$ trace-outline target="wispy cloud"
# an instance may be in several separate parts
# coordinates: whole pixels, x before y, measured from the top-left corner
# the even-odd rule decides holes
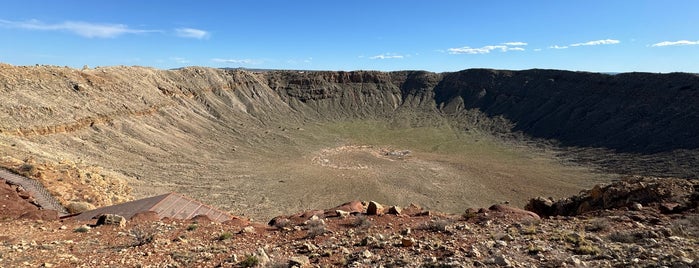
[[[467,46],[456,48],[450,48],[446,50],[450,54],[487,54],[493,51],[499,51],[503,52],[512,51],[526,51],[522,46],[529,45],[524,42],[506,42],[498,45],[489,45],[477,48],[474,48]]]
[[[601,40],[595,40],[586,42],[570,44],[566,46],[553,45],[548,47],[550,49],[566,49],[570,47],[588,46],[607,45],[619,44],[620,42],[619,40],[611,39],[605,39]]]
[[[567,49],[568,47],[569,46],[564,46],[552,45],[554,46],[549,46],[550,49]]]
[[[178,28],[174,30],[177,36],[185,38],[204,39],[208,38],[210,35],[210,33],[204,30],[191,28]]]
[[[405,58],[405,56],[391,53],[385,53],[378,55],[369,57],[369,59],[401,59]]]
[[[529,44],[525,42],[506,42],[501,44],[504,44],[502,45],[513,46],[526,46]]]
[[[38,20],[18,21],[0,20],[0,27],[19,29],[46,31],[64,31],[88,38],[114,38],[126,34],[140,34],[154,32],[160,32],[156,30],[133,29],[126,25],[122,24],[111,24],[93,23],[77,21],[66,21],[61,23],[53,24],[44,23]]]
[[[173,61],[178,62],[176,63],[183,64],[191,62],[185,58],[179,57],[171,57],[170,59]]]
[[[695,41],[681,40],[677,41],[665,41],[650,45],[652,46],[650,47],[655,47],[674,46],[695,45],[699,45],[699,40]]]
[[[249,64],[251,65],[260,64],[264,61],[260,60],[250,59],[227,59],[215,58],[211,60],[211,61],[219,63],[239,64]]]
[[[569,46],[573,47],[582,46],[589,46],[604,45],[619,44],[620,42],[619,40],[609,39],[605,39],[603,40],[597,40],[580,43],[570,44]]]

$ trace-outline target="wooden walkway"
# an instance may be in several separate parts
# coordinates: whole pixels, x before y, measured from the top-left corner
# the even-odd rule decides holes
[[[42,184],[37,181],[14,173],[10,171],[0,167],[0,177],[13,184],[18,185],[22,187],[33,196],[35,201],[42,209],[53,210],[58,210],[59,216],[63,216],[68,215],[68,211],[54,198]]]

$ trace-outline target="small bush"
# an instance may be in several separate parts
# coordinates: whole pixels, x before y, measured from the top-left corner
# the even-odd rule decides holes
[[[353,224],[354,227],[362,229],[366,229],[370,228],[372,224],[367,217],[363,215],[358,215],[360,216],[357,216]]]
[[[137,228],[130,230],[130,233],[134,239],[135,240],[132,246],[140,246],[148,244],[154,241],[154,237],[155,235],[154,231],[144,229],[140,228]]]
[[[587,245],[581,245],[573,249],[574,253],[582,255],[597,255],[601,253],[601,250],[597,247],[593,245],[589,245],[585,244]]]
[[[466,221],[470,220],[471,219],[476,218],[478,215],[479,214],[475,211],[468,210],[462,215],[462,219]]]
[[[670,229],[673,235],[681,236],[686,237],[692,237],[696,238],[699,237],[699,222],[699,215],[693,215],[686,218],[680,219],[672,223]]]
[[[247,255],[244,260],[239,263],[240,266],[243,267],[254,267],[260,264],[260,262],[256,255]]]
[[[322,220],[312,220],[307,223],[306,227],[308,231],[307,236],[307,237],[312,238],[325,234],[328,230],[326,228],[325,222]]]
[[[75,229],[74,228],[74,232],[81,233],[85,233],[89,232],[90,228],[91,229],[90,227],[86,225],[81,225],[83,226],[80,226]]]
[[[198,229],[199,225],[195,223],[194,224],[190,224],[187,228],[187,231],[193,231]]]
[[[521,227],[520,232],[521,234],[526,235],[533,235],[538,233],[538,230],[536,226],[532,225],[527,225],[529,226],[525,226]]]
[[[218,238],[219,241],[227,240],[232,238],[233,236],[234,235],[230,232],[224,232],[220,234]]]
[[[30,177],[34,176],[38,173],[38,169],[33,165],[28,163],[24,163],[19,167],[18,172],[19,174],[24,176],[26,177]]]
[[[640,232],[614,232],[608,236],[609,240],[614,241],[612,242],[627,243],[634,243],[638,242],[643,239],[643,234]]]
[[[597,218],[590,221],[590,222],[585,228],[586,231],[595,232],[605,231],[609,229],[610,227],[610,223],[608,219],[606,218]]]

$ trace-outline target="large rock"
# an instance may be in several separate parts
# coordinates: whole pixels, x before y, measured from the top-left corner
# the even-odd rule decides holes
[[[664,213],[678,213],[697,207],[699,200],[699,184],[697,180],[671,178],[636,177],[631,177],[603,186],[598,185],[589,190],[582,192],[578,195],[556,201],[540,197],[530,200],[525,209],[532,211],[541,216],[553,216],[557,215],[572,216],[598,210],[609,209],[628,208],[633,206],[640,207],[654,206],[658,208]]]
[[[66,207],[66,208],[71,214],[75,214],[95,209],[95,207],[93,204],[85,202],[70,202]]]
[[[102,214],[104,215],[100,215],[97,221],[96,225],[115,225],[121,227],[125,227],[126,223],[126,219],[122,216],[114,214]]]
[[[498,204],[494,205],[489,208],[490,211],[499,212],[512,217],[521,219],[524,218],[530,218],[536,220],[540,220],[540,218],[536,213],[529,211],[504,205]]]
[[[380,215],[384,213],[384,209],[382,205],[377,202],[374,201],[370,201],[367,207],[367,214],[370,215]]]

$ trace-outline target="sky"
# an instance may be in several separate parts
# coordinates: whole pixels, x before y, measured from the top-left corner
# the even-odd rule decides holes
[[[480,0],[323,0],[295,1],[287,0],[153,1],[137,0],[68,0],[60,1],[28,0],[16,1],[6,0],[0,6],[0,62],[15,65],[45,64],[80,68],[84,66],[138,65],[166,69],[188,66],[197,66],[263,69],[326,70],[423,70],[445,72],[474,68],[484,68],[518,70],[536,68],[599,72],[699,72],[699,0],[502,0],[498,1]]]

